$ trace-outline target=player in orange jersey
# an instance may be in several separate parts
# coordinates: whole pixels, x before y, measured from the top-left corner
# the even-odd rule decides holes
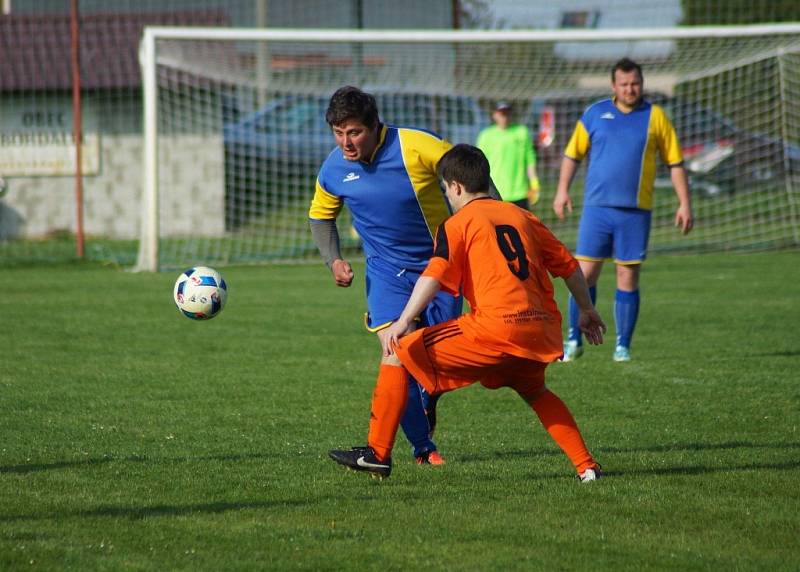
[[[443,155],[436,170],[455,214],[439,226],[433,257],[418,281],[400,317],[386,331],[381,340],[385,359],[374,391],[367,447],[330,451],[331,458],[341,464],[382,477],[391,474],[391,451],[406,399],[405,382],[407,370],[434,396],[478,382],[488,388],[511,387],[531,406],[548,432],[571,460],[581,480],[587,483],[600,477],[599,466],[588,451],[572,415],[564,403],[544,385],[546,365],[562,357],[561,317],[554,299],[550,274],[563,278],[580,309],[579,326],[591,344],[600,344],[607,328],[591,302],[583,273],[567,249],[534,215],[512,204],[489,198],[489,164],[481,150],[469,145],[457,145]],[[460,287],[472,311],[454,320],[413,331],[413,324],[425,306],[441,290],[457,295]]]

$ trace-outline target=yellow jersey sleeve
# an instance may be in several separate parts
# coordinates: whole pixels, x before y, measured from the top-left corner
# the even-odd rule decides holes
[[[565,156],[577,161],[581,161],[585,157],[589,150],[590,146],[590,140],[589,135],[583,123],[579,120],[576,125],[572,135],[565,149],[564,154]]]
[[[416,191],[430,182],[431,177],[436,178],[436,168],[440,159],[452,146],[448,141],[434,136],[424,131],[414,129],[400,128],[399,133],[403,157],[410,179]]]
[[[343,206],[343,202],[341,198],[326,191],[317,179],[315,187],[315,193],[312,199],[309,211],[309,218],[319,220],[335,220],[338,216]]]
[[[432,238],[439,224],[450,215],[448,205],[443,198],[436,172],[436,168],[442,155],[450,149],[452,144],[427,132],[415,129],[402,128],[398,129],[403,160],[408,176],[429,229]]]
[[[664,163],[671,166],[677,165],[683,162],[682,154],[679,142],[673,125],[660,106],[653,105],[651,114],[652,129],[658,143],[659,152]]]

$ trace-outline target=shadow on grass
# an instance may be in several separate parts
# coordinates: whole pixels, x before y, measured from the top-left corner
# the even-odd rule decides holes
[[[602,447],[597,448],[597,451],[603,453],[631,453],[652,452],[659,453],[663,452],[684,451],[726,450],[741,449],[766,449],[787,450],[800,448],[800,443],[782,443],[778,444],[770,443],[756,443],[745,441],[732,441],[734,442],[716,443],[696,443],[674,444],[657,445],[643,448],[639,447],[630,448]]]
[[[716,466],[668,466],[648,467],[619,470],[604,468],[604,477],[611,477],[673,475],[699,475],[729,472],[743,472],[763,470],[795,470],[800,468],[800,460],[783,462],[759,462],[746,464],[738,463]],[[735,441],[737,442],[703,444],[699,443],[663,445],[641,448],[625,448],[605,447],[597,448],[599,461],[603,462],[601,454],[664,453],[686,451],[766,449],[781,450],[791,450],[800,448],[800,443],[765,444]],[[526,457],[549,456],[563,456],[561,450],[549,449],[547,450],[525,451],[524,450],[506,451],[483,455],[470,455],[459,457],[459,461],[476,462]],[[525,478],[535,480],[542,480],[563,478],[563,473],[536,473]]]
[[[783,358],[795,358],[800,357],[800,351],[796,350],[781,350],[777,351],[768,351],[748,353],[739,353],[728,355],[724,353],[718,353],[711,355],[704,356],[703,359],[709,363],[738,361],[744,359]],[[660,364],[667,362],[675,362],[682,358],[672,354],[666,354],[662,355],[651,355],[647,357],[647,362],[656,362]],[[623,365],[625,370],[630,370],[635,366],[645,367],[645,364],[641,361],[636,360]],[[571,364],[564,364],[568,366]]]
[[[785,450],[800,449],[800,443],[763,444],[743,441],[736,441],[723,443],[693,443],[656,445],[648,447],[634,447],[630,448],[612,447],[589,447],[598,456],[604,454],[660,453],[687,451],[729,450],[744,449],[766,449]],[[454,460],[466,462],[479,462],[507,458],[507,459],[540,456],[560,456],[564,454],[559,450],[552,448],[547,449],[521,450],[513,450],[457,455]]]
[[[100,506],[92,509],[52,513],[0,516],[0,523],[6,523],[22,521],[48,520],[55,521],[67,518],[87,518],[104,517],[125,518],[133,520],[138,520],[156,517],[163,517],[180,516],[196,514],[212,514],[244,510],[268,509],[278,507],[299,507],[311,504],[313,500],[279,500],[277,501],[221,502],[181,505],[158,505],[146,507]]]
[[[800,356],[800,351],[793,351],[788,350],[784,351],[762,352],[750,354],[745,354],[739,357],[796,357]]]
[[[718,466],[714,467],[706,466],[677,466],[655,467],[637,468],[629,470],[615,471],[616,470],[604,471],[604,476],[613,477],[659,475],[701,475],[728,472],[743,472],[767,470],[795,470],[800,468],[800,461],[790,461],[781,463],[757,463],[747,464]]]
[[[759,463],[718,466],[670,466],[648,467],[620,470],[608,470],[603,467],[603,478],[613,478],[659,476],[686,476],[705,475],[730,472],[748,472],[768,470],[787,471],[797,470],[800,466],[800,461],[791,461],[782,463]],[[562,472],[553,473],[532,473],[526,476],[526,480],[534,481],[563,479],[566,475]]]
[[[111,456],[105,456],[101,458],[93,458],[77,461],[67,461],[48,463],[15,465],[0,467],[0,474],[24,474],[63,469],[69,469],[92,468],[110,463],[121,463],[126,462],[160,464],[171,464],[204,461],[237,462],[241,461],[269,459],[279,457],[274,454],[248,454],[244,455],[214,455],[194,457],[178,457],[172,458],[140,456],[117,457]]]

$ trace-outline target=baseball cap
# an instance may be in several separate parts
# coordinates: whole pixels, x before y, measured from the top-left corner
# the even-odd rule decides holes
[[[497,111],[510,111],[511,107],[510,103],[509,103],[505,101],[498,101],[496,104],[494,109]]]

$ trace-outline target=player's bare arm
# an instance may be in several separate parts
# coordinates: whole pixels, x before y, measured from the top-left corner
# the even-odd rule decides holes
[[[423,275],[417,281],[410,297],[400,317],[387,328],[379,332],[384,356],[391,356],[394,352],[394,347],[397,343],[398,339],[415,329],[415,320],[429,304],[440,290],[440,284],[438,280]]]
[[[580,313],[578,325],[590,344],[595,345],[603,344],[603,334],[607,331],[607,327],[593,305],[589,293],[587,284],[582,271],[579,266],[570,276],[565,279],[565,283],[570,292],[577,303]]]
[[[691,206],[690,192],[689,188],[688,179],[685,168],[681,165],[677,165],[670,168],[670,176],[674,189],[679,201],[679,206],[676,212],[674,224],[681,229],[682,234],[686,235],[692,230],[694,222]]]
[[[553,203],[553,209],[558,218],[562,221],[565,217],[565,207],[568,213],[572,213],[573,209],[572,201],[569,195],[569,188],[579,165],[577,161],[568,157],[564,157],[561,166],[559,180],[555,197]]]

